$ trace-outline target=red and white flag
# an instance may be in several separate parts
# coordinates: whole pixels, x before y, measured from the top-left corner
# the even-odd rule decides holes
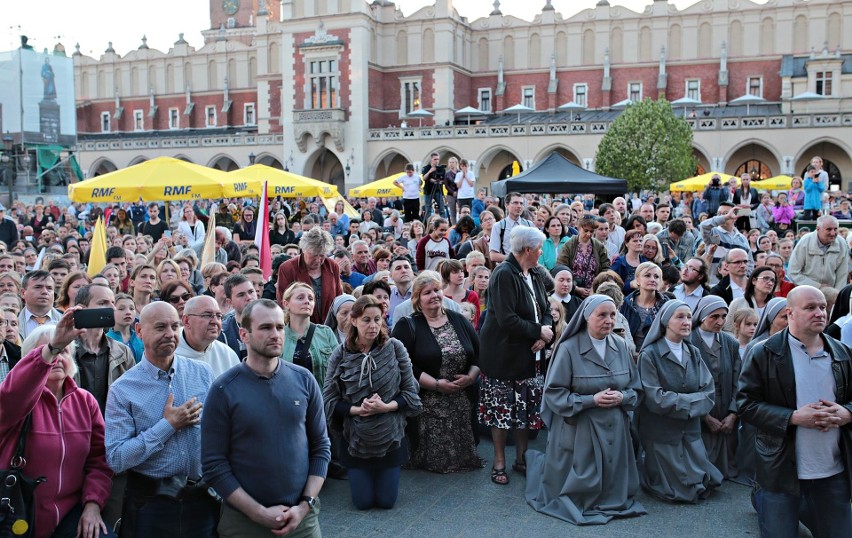
[[[270,244],[269,239],[269,206],[267,186],[269,185],[264,181],[262,194],[257,214],[258,224],[254,241],[259,250],[260,264],[264,279],[268,281],[271,277],[272,271],[272,261]]]

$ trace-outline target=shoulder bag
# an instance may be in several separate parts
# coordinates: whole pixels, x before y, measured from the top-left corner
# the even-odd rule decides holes
[[[28,477],[22,472],[27,463],[24,457],[27,436],[32,422],[32,415],[28,414],[25,420],[18,440],[16,452],[12,459],[8,470],[0,470],[0,538],[6,538],[17,537],[30,538],[34,536],[35,513],[34,492],[36,487],[46,481],[46,477],[32,478]]]

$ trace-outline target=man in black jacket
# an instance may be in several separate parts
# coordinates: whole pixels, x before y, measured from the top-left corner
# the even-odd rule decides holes
[[[9,372],[21,358],[21,348],[10,341],[4,340],[0,349],[0,382],[1,384]],[[5,332],[5,324],[9,322],[4,320],[0,316],[0,323],[4,324],[0,326]]]
[[[12,219],[6,216],[6,208],[0,203],[0,241],[4,242],[10,251],[19,238],[19,234],[16,222]]]
[[[822,333],[827,322],[826,301],[820,290],[810,286],[798,286],[787,295],[788,328],[760,343],[746,356],[738,386],[737,404],[741,419],[757,427],[755,504],[763,537],[797,537],[799,519],[818,537],[852,537],[852,506],[850,502],[850,485],[852,478],[852,350]]]

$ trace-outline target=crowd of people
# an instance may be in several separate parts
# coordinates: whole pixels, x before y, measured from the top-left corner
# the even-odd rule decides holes
[[[619,197],[610,202],[509,193],[502,201],[476,191],[464,160],[441,165],[437,154],[418,176],[411,168],[399,179],[403,199],[351,200],[361,216],[352,218],[340,202],[330,211],[320,201],[275,199],[265,216],[251,203],[228,200],[168,206],[138,203],[102,207],[92,204],[0,207],[0,303],[4,340],[0,350],[0,460],[9,461],[24,434],[28,475],[48,478],[36,491],[35,536],[198,536],[319,536],[320,491],[326,477],[347,479],[356,509],[394,508],[403,469],[453,473],[481,470],[480,437],[491,436],[490,481],[498,488],[523,477],[527,504],[538,511],[581,526],[645,514],[638,492],[669,502],[700,503],[726,480],[750,486],[763,537],[796,536],[800,520],[817,536],[852,536],[852,322],[848,234],[838,221],[850,212],[845,197],[829,198],[818,158],[792,190],[762,197],[743,175],[739,186],[713,181],[704,194]],[[101,216],[107,225],[106,265],[92,277],[87,270],[94,221]],[[261,218],[269,219],[273,277],[264,279],[254,238]],[[114,327],[79,329],[74,314],[97,307],[114,309]],[[215,216],[216,261],[199,262],[211,215]],[[446,204],[441,188],[427,189],[424,206],[418,192],[424,181],[443,186],[461,182]],[[544,452],[527,448],[540,429],[548,431]],[[796,223],[814,218],[813,231]]]

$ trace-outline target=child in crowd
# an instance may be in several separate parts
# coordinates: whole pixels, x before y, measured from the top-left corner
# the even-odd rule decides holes
[[[143,343],[133,328],[137,318],[136,306],[131,296],[127,294],[121,293],[116,296],[115,303],[115,326],[105,334],[109,337],[124,344],[130,348],[133,353],[136,363],[140,363],[144,350]]]
[[[758,315],[751,309],[743,309],[735,312],[733,316],[734,334],[739,343],[740,358],[744,358],[745,351],[747,346],[751,341],[755,335],[758,323]]]

